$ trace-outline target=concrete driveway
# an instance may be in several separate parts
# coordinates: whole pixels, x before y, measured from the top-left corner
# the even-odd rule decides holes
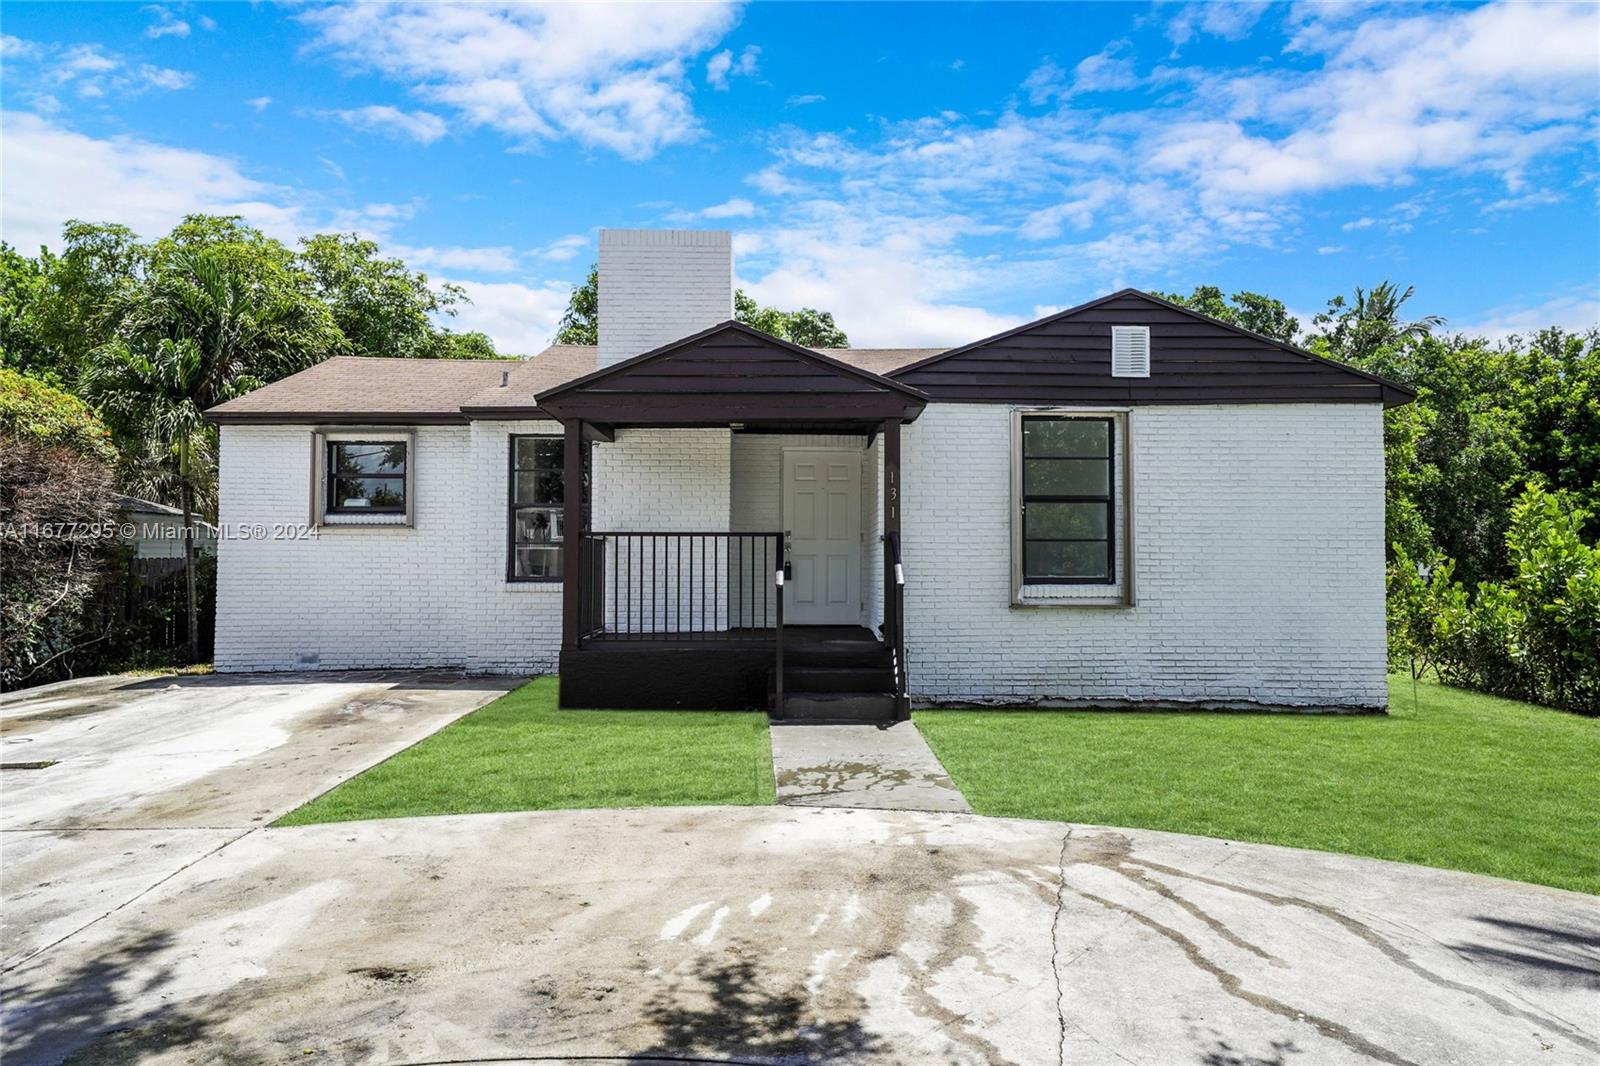
[[[1099,1064],[1271,1066],[1359,1063],[1590,1066],[1600,1057],[1600,899],[1417,867],[1166,834],[914,812],[771,807],[552,812],[397,820],[256,831],[195,863],[131,903],[4,975],[7,1062],[198,1062],[423,1063],[624,1058],[630,1061]]]
[[[8,967],[113,911],[165,879],[513,687],[518,679],[407,672],[354,672],[305,675],[229,675],[145,678],[103,676],[0,696],[0,835],[4,906],[0,914],[0,967]]]

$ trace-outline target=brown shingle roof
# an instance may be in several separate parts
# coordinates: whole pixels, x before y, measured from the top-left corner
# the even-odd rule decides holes
[[[532,408],[535,395],[596,370],[597,348],[589,345],[553,345],[527,360],[445,360],[354,357],[337,357],[210,409],[206,416],[216,422],[460,422],[468,420],[464,410],[478,417],[492,416],[496,408]],[[871,373],[884,374],[939,353],[945,349],[816,349],[821,353]]]
[[[501,380],[501,374],[521,368],[521,364],[500,360],[444,360],[356,357],[336,357],[210,409],[206,416],[215,422],[286,421],[465,421],[460,408],[470,397]]]

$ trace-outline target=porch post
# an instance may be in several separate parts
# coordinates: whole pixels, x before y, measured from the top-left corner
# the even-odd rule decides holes
[[[897,686],[897,718],[905,718],[908,690],[904,646],[903,598],[899,578],[902,491],[901,472],[901,420],[897,418],[884,419],[882,430],[884,454],[883,501],[883,583],[885,635],[894,651]]]
[[[584,516],[587,512],[582,461],[584,422],[574,419],[564,424],[563,503],[563,607],[562,646],[564,650],[576,650],[579,646],[579,627],[583,589],[582,546],[585,525]]]

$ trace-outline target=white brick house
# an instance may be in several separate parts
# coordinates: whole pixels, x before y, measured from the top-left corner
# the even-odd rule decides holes
[[[1382,409],[1410,398],[1403,388],[1129,289],[959,349],[808,351],[732,323],[732,248],[727,232],[603,231],[599,347],[557,346],[525,362],[334,359],[210,411],[222,432],[216,668],[223,671],[438,666],[483,672],[560,672],[567,706],[769,706],[776,714],[832,718],[902,715],[908,703],[1379,708],[1385,706]]]

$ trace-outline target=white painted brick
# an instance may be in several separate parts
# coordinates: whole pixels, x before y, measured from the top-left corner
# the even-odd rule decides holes
[[[1384,706],[1382,417],[1376,405],[1264,405],[1143,407],[1134,412],[1137,607],[1010,607],[1010,409],[996,405],[933,404],[904,433],[904,528],[909,648],[914,695],[923,700],[993,702],[1060,700],[1250,701],[1282,705]],[[439,666],[503,672],[550,671],[556,667],[561,625],[559,585],[506,583],[508,433],[553,431],[550,422],[480,423],[467,427],[419,427],[415,431],[415,526],[326,531],[312,541],[224,539],[219,545],[218,668],[222,670]],[[626,430],[593,450],[596,528],[707,531],[769,528],[778,508],[774,443],[714,430]],[[311,427],[227,426],[221,433],[221,521],[229,531],[243,524],[298,525],[308,518]],[[875,441],[863,463],[866,623],[876,626],[880,616],[881,448]]]
[[[599,328],[597,364],[601,369],[733,318],[733,268],[731,234],[727,231],[658,230],[601,230],[599,245]]]
[[[1053,700],[1247,701],[1278,705],[1383,707],[1386,703],[1383,594],[1383,464],[1381,412],[1376,405],[1230,405],[1142,407],[1133,412],[1136,607],[1011,607],[1010,602],[1010,408],[996,405],[932,404],[905,432],[903,455],[908,660],[915,697],[931,701],[1019,702]]]
[[[553,672],[562,630],[560,585],[506,582],[509,438],[510,433],[553,432],[551,421],[477,422],[470,427],[415,427],[413,527],[324,528],[314,540],[242,539],[236,531],[248,525],[302,526],[308,519],[312,426],[225,426],[221,432],[219,519],[228,535],[219,545],[215,666],[222,671],[398,667],[437,667],[496,673]]]

